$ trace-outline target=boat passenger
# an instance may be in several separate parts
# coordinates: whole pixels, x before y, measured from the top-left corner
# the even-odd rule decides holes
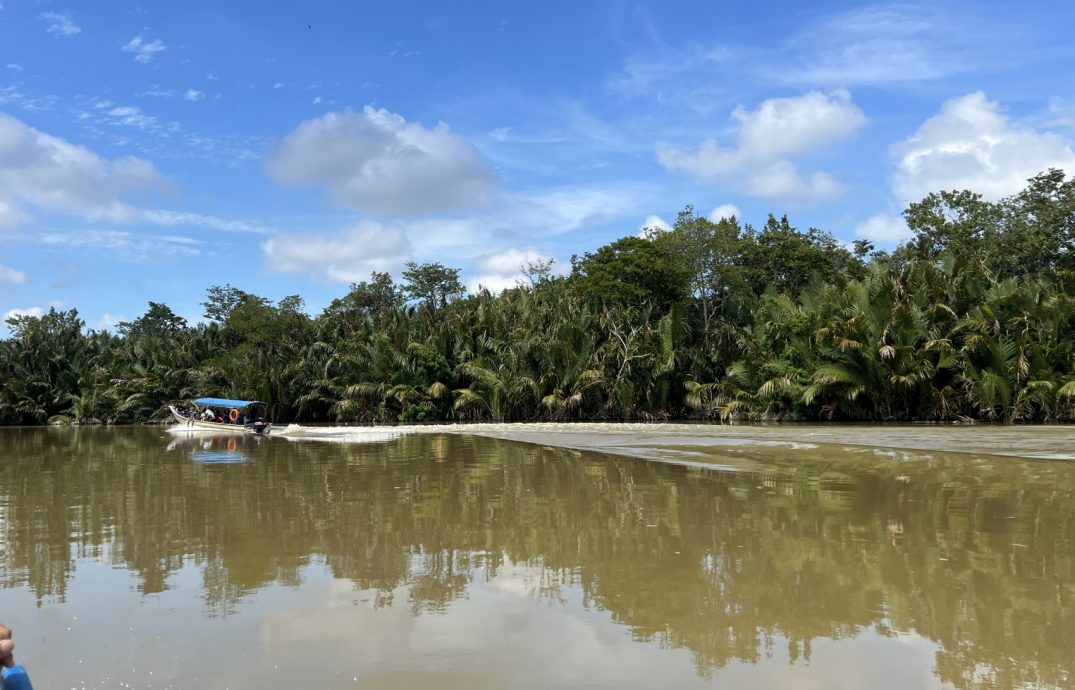
[[[25,668],[14,663],[13,652],[12,631],[7,627],[0,624],[0,679],[0,685],[7,690],[32,690],[32,686]]]
[[[6,626],[0,624],[0,666],[11,668],[14,664],[13,653],[12,630]]]

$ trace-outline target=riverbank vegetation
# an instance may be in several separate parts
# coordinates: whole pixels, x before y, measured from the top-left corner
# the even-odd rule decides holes
[[[526,284],[500,293],[465,294],[457,268],[410,263],[400,282],[377,272],[311,318],[298,295],[272,301],[229,285],[208,288],[204,323],[191,325],[165,305],[151,301],[145,314],[110,331],[88,331],[75,309],[9,319],[10,336],[0,342],[0,424],[31,424],[55,421],[131,423],[163,418],[168,403],[204,394],[267,401],[277,421],[588,420],[691,418],[731,420],[997,421],[1005,423],[1068,420],[1075,416],[1075,181],[1052,169],[1030,180],[1025,191],[995,203],[969,191],[934,193],[904,211],[912,237],[893,252],[878,251],[865,239],[848,248],[823,230],[798,228],[773,215],[759,228],[729,218],[714,222],[686,208],[669,231],[651,230],[643,237],[627,237],[573,259],[569,275],[556,275],[549,263],[525,265]]]

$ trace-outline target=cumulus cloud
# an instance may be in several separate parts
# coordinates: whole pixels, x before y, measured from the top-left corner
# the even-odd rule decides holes
[[[204,99],[205,96],[204,92],[192,89],[188,89],[183,96],[185,100],[192,101],[198,101]]]
[[[278,272],[308,273],[317,278],[335,282],[355,282],[367,280],[373,271],[390,272],[400,269],[410,256],[411,248],[406,233],[400,229],[369,221],[365,221],[349,229],[333,234],[279,234],[265,241],[261,247],[268,269]]]
[[[645,238],[651,231],[666,232],[671,230],[672,226],[659,216],[651,214],[645,218],[639,226],[638,237]]]
[[[21,64],[15,63],[9,63],[5,67],[9,70],[16,72],[22,72],[23,68]]]
[[[897,244],[911,237],[912,233],[902,217],[883,214],[879,214],[871,217],[855,226],[855,236],[868,239],[876,242],[890,244]]]
[[[6,266],[0,265],[0,285],[9,284],[25,284],[29,278],[25,272]]]
[[[746,175],[741,184],[745,192],[758,196],[777,199],[784,198],[825,198],[835,196],[843,191],[843,186],[829,174],[824,172],[816,172],[805,175],[800,174],[796,166],[790,162],[782,160],[757,168]]]
[[[476,270],[483,273],[498,273],[502,274],[519,273],[524,265],[550,260],[551,257],[545,256],[532,249],[522,250],[512,248],[507,250],[485,254],[478,257],[473,262]]]
[[[39,317],[43,315],[44,309],[41,307],[33,306],[35,307],[21,308],[14,308],[5,312],[3,316],[3,321],[23,316]]]
[[[706,140],[694,151],[682,150],[663,143],[657,146],[658,161],[668,170],[685,172],[701,177],[725,177],[747,173],[744,192],[766,196],[830,195],[839,191],[839,186],[827,173],[816,173],[802,177],[787,157],[829,145],[850,137],[865,121],[858,107],[853,103],[849,92],[841,89],[828,94],[815,91],[796,97],[771,99],[764,101],[753,111],[738,106],[730,116],[737,124],[734,146],[723,146],[713,139]]]
[[[672,226],[662,218],[656,215],[649,215],[642,223],[639,230],[643,230],[647,228],[654,228],[663,231],[668,231],[672,229]]]
[[[1057,167],[1075,173],[1075,153],[1069,140],[1058,134],[1020,126],[1011,122],[997,102],[988,100],[983,92],[975,92],[943,103],[939,113],[924,122],[914,135],[892,148],[896,161],[892,181],[893,191],[904,202],[917,201],[929,193],[941,190],[970,189],[990,199],[997,199],[1023,190],[1027,179],[1050,167]]]
[[[28,204],[47,211],[58,211],[83,215],[87,217],[120,220],[130,217],[131,209],[121,199],[132,191],[159,185],[163,180],[152,164],[142,159],[128,157],[112,160],[103,159],[89,149],[39,131],[8,115],[0,114],[0,223],[14,215],[17,220],[21,214],[17,204]]]
[[[131,39],[128,43],[123,46],[122,50],[133,53],[136,61],[143,64],[146,64],[152,61],[157,53],[163,51],[167,48],[166,44],[159,39],[155,39],[151,41],[147,41],[140,35]]]
[[[553,258],[543,255],[532,249],[522,250],[511,248],[503,251],[484,254],[476,258],[473,263],[476,273],[467,280],[467,290],[474,294],[483,288],[495,294],[528,282],[521,270],[524,265],[549,261]]]
[[[740,209],[733,204],[722,204],[713,209],[708,215],[708,219],[714,222],[718,222],[723,219],[732,219],[730,218],[742,219],[742,215]]]
[[[302,123],[282,140],[278,149],[266,159],[266,171],[277,182],[291,185],[324,184],[331,199],[342,205],[359,210],[388,215],[408,215],[484,204],[492,197],[495,181],[489,165],[474,146],[456,135],[442,122],[430,130],[386,110],[367,107],[361,112],[334,112]]]
[[[57,37],[70,37],[80,33],[81,28],[73,22],[68,14],[62,14],[54,12],[46,12],[39,15],[39,18],[46,23],[46,31],[51,34]]]
[[[118,324],[130,320],[125,316],[116,316],[108,312],[104,312],[93,329],[99,331],[114,329]]]

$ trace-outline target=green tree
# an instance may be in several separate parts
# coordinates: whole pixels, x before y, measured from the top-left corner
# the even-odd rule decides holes
[[[403,291],[408,299],[420,301],[431,310],[446,306],[449,301],[465,293],[465,289],[459,279],[460,269],[446,267],[439,263],[418,264],[412,260],[405,264],[406,268],[402,274],[404,281]]]
[[[819,279],[842,281],[852,277],[862,277],[864,264],[830,234],[813,227],[803,233],[792,226],[785,215],[778,220],[771,214],[760,232],[748,226],[741,259],[746,281],[755,294],[761,294],[768,289],[795,295],[812,280]]]
[[[140,317],[130,322],[120,322],[117,326],[117,331],[121,334],[128,337],[149,337],[158,338],[174,336],[187,327],[187,321],[173,312],[167,305],[150,301],[148,310]]]
[[[624,237],[583,256],[572,258],[572,277],[580,293],[593,303],[623,306],[639,306],[650,303],[663,314],[674,304],[683,300],[689,295],[690,271],[680,264],[669,248],[653,240],[635,237]]]

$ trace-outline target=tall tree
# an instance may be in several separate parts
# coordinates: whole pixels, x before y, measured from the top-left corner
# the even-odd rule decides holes
[[[637,237],[624,237],[591,253],[572,258],[572,277],[580,293],[593,303],[623,306],[640,306],[648,303],[653,305],[662,313],[667,311],[672,305],[686,298],[689,293],[690,270],[678,262],[668,247],[655,241]]]
[[[406,268],[402,274],[405,283],[403,289],[408,299],[419,301],[432,310],[446,305],[448,301],[465,293],[465,289],[459,279],[460,269],[446,267],[439,263],[418,264],[412,260],[405,264]]]

